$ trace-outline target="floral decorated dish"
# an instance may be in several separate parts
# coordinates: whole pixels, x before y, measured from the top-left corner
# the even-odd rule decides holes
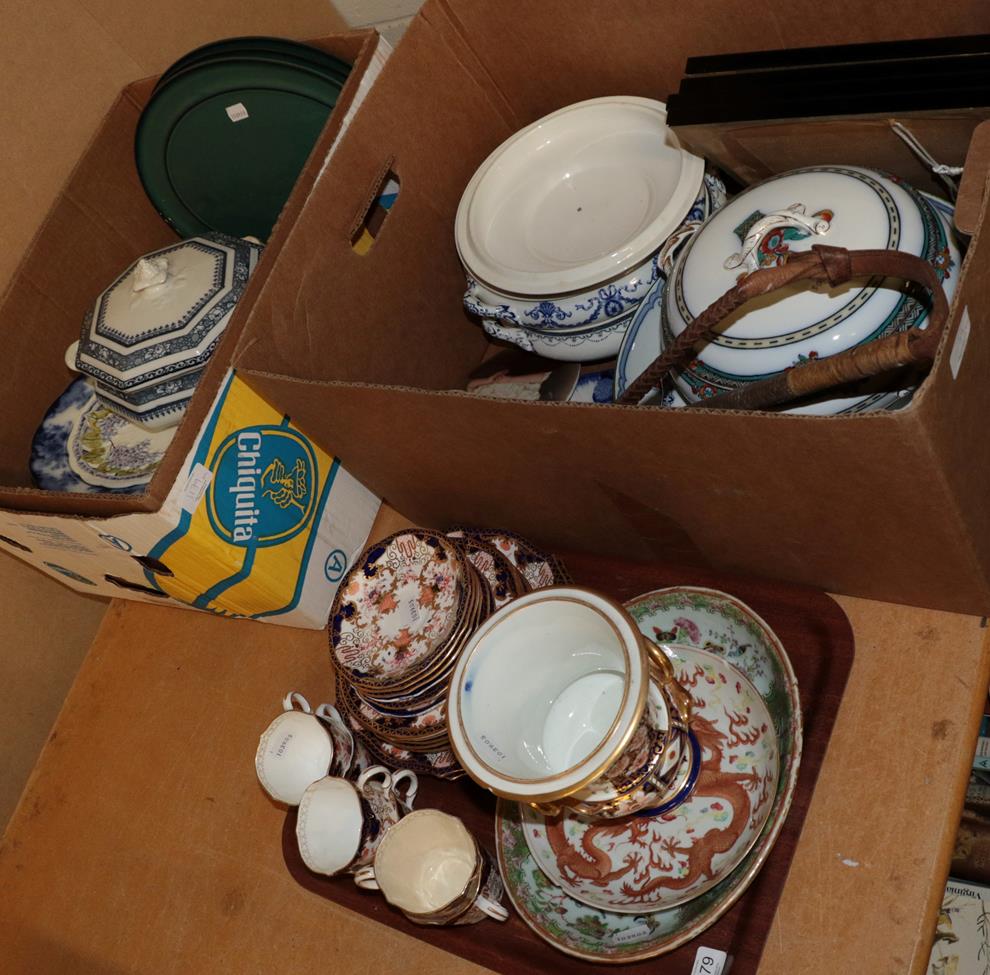
[[[414,529],[394,534],[368,549],[340,586],[331,611],[331,644],[334,663],[354,685],[369,687],[394,685],[411,673],[424,669],[460,622],[468,590],[466,567],[456,547],[442,536],[423,530]]]
[[[82,376],[73,381],[49,409],[33,439],[30,463],[31,473],[38,486],[44,490],[95,493],[110,491],[129,493],[140,493],[152,478],[171,442],[175,430],[155,432],[136,426],[103,405],[97,398],[91,384]]]

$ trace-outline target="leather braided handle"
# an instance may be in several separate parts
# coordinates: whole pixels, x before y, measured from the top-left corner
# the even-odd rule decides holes
[[[693,357],[696,346],[716,338],[721,320],[753,298],[772,292],[799,279],[833,287],[860,276],[894,277],[920,283],[933,294],[933,309],[926,329],[915,328],[862,345],[835,356],[807,362],[767,379],[697,404],[695,408],[741,409],[761,409],[825,390],[833,386],[873,376],[907,364],[932,362],[948,317],[948,303],[933,266],[924,259],[904,252],[884,249],[855,251],[817,244],[809,250],[795,254],[784,265],[752,272],[717,300],[692,322],[624,393],[619,403],[635,403],[658,384],[668,371]]]

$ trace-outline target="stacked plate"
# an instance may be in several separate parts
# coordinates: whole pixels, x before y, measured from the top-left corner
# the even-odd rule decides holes
[[[693,702],[691,728],[702,749],[702,764],[692,797],[671,813],[598,821],[567,811],[549,818],[520,803],[499,800],[496,831],[500,868],[511,899],[524,921],[540,936],[568,954],[600,963],[636,961],[668,952],[702,932],[728,910],[755,877],[778,836],[793,797],[801,754],[801,711],[794,671],[779,640],[758,616],[733,597],[710,590],[680,587],[641,595],[625,605],[645,635],[663,647],[674,666],[678,681],[691,691]]]
[[[564,580],[565,574],[557,562],[517,536],[507,532],[459,530],[446,535],[417,529],[398,532],[364,551],[340,585],[332,610],[330,630],[331,655],[336,674],[337,705],[352,728],[378,762],[450,779],[463,774],[449,746],[446,719],[446,691],[456,661],[474,630],[496,609],[525,592]]]
[[[705,174],[704,160],[683,150],[667,125],[664,103],[637,97],[606,97],[578,103],[547,116],[512,136],[485,160],[464,191],[455,220],[456,247],[469,278],[464,307],[480,317],[488,334],[555,360],[588,361],[614,357],[640,301],[669,268],[675,251],[725,199],[725,188],[715,176]]]
[[[349,75],[350,65],[318,49],[279,38],[243,37],[213,43],[187,54],[162,75],[143,113],[136,134],[135,151],[138,170],[149,198],[167,222],[184,238],[211,232],[267,239]]]

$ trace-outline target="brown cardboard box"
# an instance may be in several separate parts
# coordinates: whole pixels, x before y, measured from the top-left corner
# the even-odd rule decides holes
[[[218,464],[235,465],[241,449],[224,452],[217,437],[231,439],[246,431],[260,444],[260,431],[281,427],[282,416],[230,376],[230,358],[251,302],[278,262],[280,247],[349,119],[356,117],[390,50],[372,29],[324,37],[310,42],[354,64],[335,109],[312,152],[159,470],[144,495],[86,495],[41,491],[31,486],[27,463],[33,431],[49,406],[72,378],[60,354],[78,334],[83,315],[101,290],[140,255],[178,239],[145,197],[134,163],[134,131],[155,84],[154,77],[128,85],[111,107],[36,234],[0,302],[0,331],[5,341],[6,377],[0,396],[5,425],[0,456],[0,546],[62,582],[87,593],[186,605],[225,615],[251,616],[289,625],[323,627],[342,564],[363,547],[379,501],[296,427],[288,427],[271,441],[273,450],[300,450],[308,501],[297,525],[268,537],[260,527],[237,539],[228,526],[215,527],[212,512],[229,509],[234,488],[216,487],[225,479]],[[266,566],[259,571],[258,547],[265,548]]]
[[[912,407],[897,413],[835,418],[488,401],[457,392],[489,348],[481,331],[460,309],[463,279],[453,244],[453,218],[463,186],[487,153],[523,124],[578,99],[624,92],[661,98],[676,87],[686,56],[724,51],[970,33],[986,28],[983,0],[934,7],[920,2],[752,4],[752,0],[694,4],[645,2],[430,0],[417,17],[337,152],[283,241],[276,271],[256,291],[234,361],[253,387],[332,447],[358,479],[418,522],[508,523],[547,545],[697,562],[826,587],[834,591],[966,612],[990,612],[990,440],[982,431],[990,410],[990,335],[984,327],[990,303],[990,245],[977,227],[956,293],[946,345]],[[843,125],[838,133],[794,126],[762,161],[771,170],[803,159],[916,169],[908,151],[884,124]],[[392,170],[402,183],[399,197],[368,254],[355,254],[349,241],[384,173]],[[951,139],[936,125],[925,131],[931,152],[944,163],[962,165],[967,139],[953,122]]]

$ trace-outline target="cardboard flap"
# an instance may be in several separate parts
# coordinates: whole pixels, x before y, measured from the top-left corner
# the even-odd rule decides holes
[[[512,132],[502,108],[470,68],[452,54],[466,55],[461,43],[452,53],[449,30],[420,17],[392,57],[322,173],[279,254],[277,275],[271,277],[252,310],[237,358],[238,367],[263,369],[311,378],[410,384],[432,388],[456,387],[481,358],[487,341],[461,308],[464,280],[454,247],[453,220],[462,189],[481,160]],[[370,249],[359,254],[352,245],[353,236],[388,171],[399,180],[399,193]],[[409,91],[433,92],[415,114],[401,108]]]
[[[867,5],[853,0],[775,2],[771,0],[695,0],[689,4],[672,0],[581,0],[579,12],[566,0],[520,3],[485,0],[429,0],[421,14],[431,19],[437,9],[447,9],[505,98],[526,123],[562,106],[587,98],[624,93],[664,99],[677,88],[688,57],[716,53],[982,33],[987,26],[986,0],[965,0],[950,4],[905,4],[887,0]]]
[[[990,180],[990,121],[986,121],[976,127],[968,151],[956,201],[955,223],[962,232],[972,235],[976,234],[987,197],[988,187]]]

